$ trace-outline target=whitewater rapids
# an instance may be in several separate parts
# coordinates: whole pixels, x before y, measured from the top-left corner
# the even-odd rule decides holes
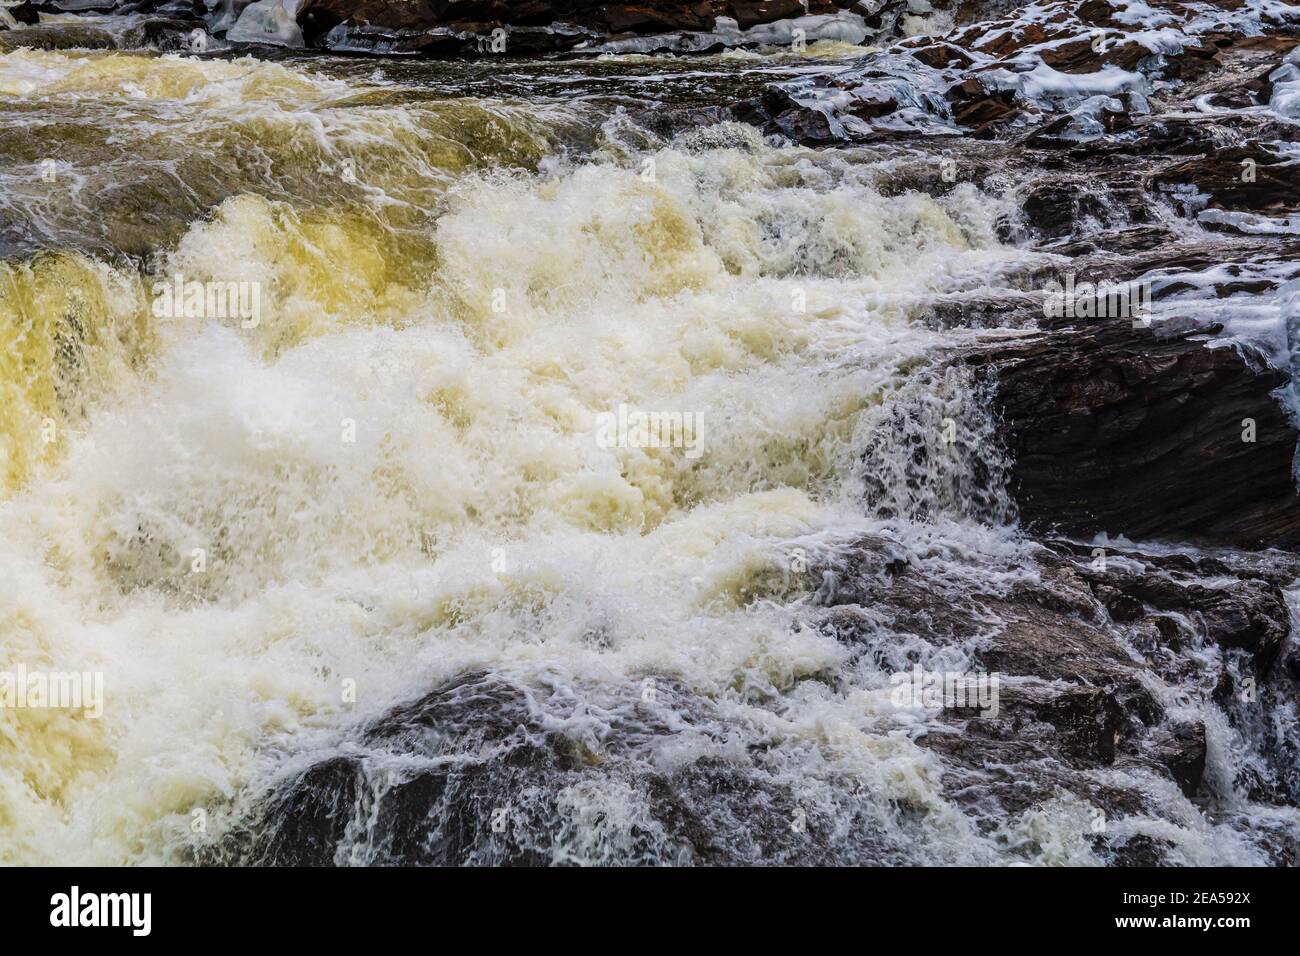
[[[334,750],[345,730],[468,672],[488,672],[534,690],[530,705],[599,760],[616,714],[625,718],[648,681],[669,685],[713,708],[710,733],[683,719],[649,758],[664,774],[706,758],[744,768],[757,761],[814,812],[847,806],[918,863],[1096,862],[1069,801],[983,827],[944,798],[941,760],[914,742],[916,715],[891,707],[889,674],[911,658],[950,669],[970,666],[961,650],[900,646],[890,660],[850,656],[789,573],[792,553],[823,563],[865,531],[886,535],[945,592],[978,577],[985,589],[1031,574],[1003,492],[937,476],[872,513],[864,504],[864,452],[897,397],[923,395],[932,422],[980,420],[972,383],[934,370],[935,356],[978,333],[923,321],[931,304],[984,289],[1034,256],[994,238],[1003,199],[963,185],[943,199],[882,187],[882,176],[926,157],[770,146],[748,127],[721,125],[666,137],[643,128],[609,96],[453,96],[422,83],[412,68],[18,48],[0,56],[1,238],[0,272],[0,665],[104,673],[104,712],[0,710],[0,863],[185,863],[236,826],[286,769]],[[647,824],[642,795],[615,778],[561,795],[571,814],[554,862],[623,863]],[[169,278],[259,284],[261,320],[156,319],[150,305],[153,282]],[[606,447],[596,439],[598,417],[620,406],[695,413],[703,424],[699,458],[680,448]],[[1189,858],[1258,862],[1228,826],[1191,825],[1175,838]],[[369,860],[359,842],[339,862]]]

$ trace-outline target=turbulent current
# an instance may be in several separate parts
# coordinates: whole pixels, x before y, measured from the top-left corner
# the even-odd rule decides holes
[[[1000,595],[1040,575],[1003,484],[1005,464],[978,374],[944,366],[942,357],[1000,331],[933,319],[936,305],[1022,294],[1001,278],[1045,258],[995,230],[1006,197],[966,183],[937,198],[890,184],[935,159],[914,149],[819,151],[769,140],[730,121],[675,129],[658,114],[740,94],[847,56],[831,44],[814,60],[778,53],[478,65],[222,54],[195,56],[125,48],[129,21],[100,20],[101,45],[76,18],[55,18],[36,47],[5,39],[0,77],[0,667],[103,674],[103,713],[18,707],[0,710],[0,862],[121,864],[281,860],[275,834],[322,813],[311,793],[337,793],[340,829],[323,858],[344,864],[432,858],[462,862],[693,863],[703,851],[738,862],[1095,863],[1087,803],[1067,793],[1009,812],[958,800],[962,772],[917,739],[936,712],[895,706],[890,675],[913,668],[974,672],[973,649],[1003,625],[991,605],[971,616],[967,641],[939,646],[867,601],[856,606],[852,643],[834,599],[864,538],[924,575],[934,607],[963,607],[967,594]],[[1139,803],[1112,825],[1162,836],[1187,862],[1266,862],[1236,813],[1246,799],[1232,781],[1251,752],[1210,703],[1183,703],[1206,721],[1217,813],[1201,814],[1178,789],[1133,771],[1123,783],[1166,809],[1160,820]],[[255,315],[158,308],[160,288],[179,283],[253,290]],[[686,416],[682,442],[619,441],[619,412]],[[1295,811],[1272,807],[1270,826],[1295,834]],[[409,788],[431,772],[439,782],[421,803]]]

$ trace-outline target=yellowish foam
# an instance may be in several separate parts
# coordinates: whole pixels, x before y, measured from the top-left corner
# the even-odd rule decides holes
[[[8,498],[0,503],[0,575],[21,585],[0,597],[0,642],[22,660],[102,668],[107,696],[103,720],[0,714],[0,823],[9,860],[180,861],[204,838],[190,827],[193,810],[210,808],[216,838],[224,807],[276,768],[281,755],[469,668],[614,684],[660,673],[739,709],[843,663],[846,651],[830,636],[796,625],[776,559],[792,540],[834,538],[857,513],[852,475],[860,420],[936,340],[897,296],[945,287],[959,262],[973,268],[1002,254],[928,196],[881,197],[832,157],[770,149],[751,138],[735,149],[657,150],[649,167],[596,161],[539,173],[460,174],[435,223],[410,214],[396,226],[364,198],[294,202],[242,192],[221,201],[143,276],[67,253],[4,266],[0,363]],[[45,70],[67,89],[228,104],[230,84],[294,102],[350,91],[259,63],[10,53],[0,65],[0,84]],[[259,324],[152,315],[148,281],[173,274],[194,282],[257,282],[263,306]],[[702,415],[701,450],[601,445],[595,421],[619,405]],[[781,731],[831,742],[855,772],[893,775],[912,744],[895,740],[882,758],[861,741],[874,715],[846,704],[833,732]],[[365,127],[368,155],[415,197],[419,178],[396,161],[418,137],[403,122]],[[43,418],[71,424],[57,454],[38,443]],[[906,784],[925,795],[935,786],[921,773]],[[344,680],[359,688],[355,705],[339,692]]]
[[[151,336],[141,282],[134,273],[114,269],[78,254],[45,254],[28,263],[0,263],[0,406],[5,410],[0,422],[0,489],[12,489],[21,484],[39,462],[50,462],[67,441],[66,429],[75,426],[87,401],[129,378],[129,370],[143,361]]]

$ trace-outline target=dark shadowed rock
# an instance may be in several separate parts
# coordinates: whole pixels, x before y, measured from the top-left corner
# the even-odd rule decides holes
[[[1162,339],[1126,320],[1107,320],[1095,325],[1049,331],[1022,344],[974,359],[997,368],[997,405],[1013,460],[1013,486],[1023,519],[1032,526],[1089,534],[1102,532],[1134,538],[1173,537],[1253,545],[1288,546],[1300,541],[1300,506],[1291,471],[1298,433],[1272,393],[1287,382],[1281,373],[1252,366],[1233,348],[1209,348],[1190,332]],[[1248,420],[1254,422],[1254,441],[1245,441]]]
[[[13,19],[19,23],[30,25],[38,23],[40,18],[36,5],[28,0],[11,5],[7,5],[4,8]]]
[[[815,807],[804,808],[788,779],[731,761],[702,759],[671,773],[658,770],[640,752],[684,728],[680,721],[704,707],[664,679],[657,703],[621,720],[600,754],[546,721],[526,688],[483,672],[462,676],[362,727],[333,754],[305,758],[254,801],[231,832],[199,854],[199,862],[311,866],[351,864],[424,865],[542,865],[570,863],[575,827],[600,825],[599,810],[590,821],[575,818],[584,811],[566,803],[566,793],[622,791],[645,815],[620,833],[619,864],[831,863],[848,861],[907,862],[906,849],[888,845],[871,819],[843,806],[853,823],[849,837],[837,836],[841,822]],[[808,827],[790,826],[798,814]]]
[[[1206,196],[1210,207],[1224,209],[1242,209],[1265,212],[1290,212],[1300,208],[1300,165],[1273,145],[1253,142],[1246,145],[1222,149],[1166,167],[1157,175],[1157,182],[1170,185],[1190,185]]]
[[[1207,751],[1205,728],[1202,723],[1184,723],[1154,732],[1151,744],[1153,755],[1165,765],[1186,795],[1195,796],[1205,770]]]

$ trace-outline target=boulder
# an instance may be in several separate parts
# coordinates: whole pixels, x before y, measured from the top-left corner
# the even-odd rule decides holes
[[[13,20],[20,24],[31,25],[38,23],[40,18],[36,5],[29,0],[23,0],[15,4],[6,4],[3,8]],[[0,27],[5,26],[1,22]]]
[[[1298,432],[1273,393],[1288,381],[1284,374],[1249,361],[1232,347],[1209,348],[1195,330],[1164,337],[1122,319],[1048,331],[970,360],[996,369],[996,406],[1011,457],[1013,488],[1023,521],[1032,528],[1139,538],[1162,537],[1243,545],[1288,547],[1300,542],[1300,508],[1292,468]]]

